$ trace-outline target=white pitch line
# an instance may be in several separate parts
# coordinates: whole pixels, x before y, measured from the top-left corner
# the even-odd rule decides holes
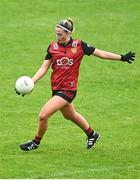
[[[122,166],[116,166],[108,168],[100,168],[90,169],[84,170],[80,170],[69,172],[63,172],[55,174],[49,176],[48,178],[51,177],[51,178],[54,177],[62,177],[63,175],[63,178],[66,174],[67,176],[70,175],[78,174],[84,172],[91,172],[104,171],[119,170],[125,169],[129,169],[133,168],[137,166],[140,166],[140,164],[137,164],[133,165],[121,167]]]

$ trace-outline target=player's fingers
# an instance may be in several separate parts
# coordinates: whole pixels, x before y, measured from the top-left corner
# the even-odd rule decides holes
[[[130,60],[134,61],[134,58],[131,57]]]

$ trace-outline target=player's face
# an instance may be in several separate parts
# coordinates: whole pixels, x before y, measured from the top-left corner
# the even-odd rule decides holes
[[[55,29],[56,37],[57,41],[62,44],[63,43],[65,43],[69,41],[70,35],[70,34],[64,31],[64,29],[57,27]]]

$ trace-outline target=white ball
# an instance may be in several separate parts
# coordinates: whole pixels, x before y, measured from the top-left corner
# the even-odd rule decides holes
[[[32,79],[28,76],[22,76],[20,77],[16,80],[15,87],[17,91],[23,95],[30,93],[33,89],[34,87],[34,83]]]

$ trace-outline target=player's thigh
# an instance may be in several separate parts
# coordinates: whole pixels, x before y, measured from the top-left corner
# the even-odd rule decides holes
[[[54,96],[44,105],[39,114],[40,118],[44,118],[47,117],[47,118],[60,109],[67,105],[68,103],[66,100],[61,97],[58,96]]]
[[[66,119],[69,119],[74,118],[76,113],[73,103],[72,104],[68,104],[61,108],[60,110],[63,115]]]

